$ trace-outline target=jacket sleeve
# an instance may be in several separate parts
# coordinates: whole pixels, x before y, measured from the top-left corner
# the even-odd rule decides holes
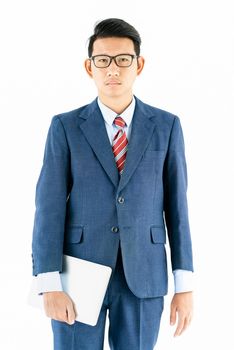
[[[45,272],[56,271],[62,271],[62,266],[63,250],[64,230],[66,211],[66,204],[69,191],[70,163],[70,155],[64,128],[59,116],[54,116],[52,120],[47,136],[42,167],[36,186],[35,205],[36,207],[34,219],[32,246],[32,251],[33,275]]]
[[[187,194],[187,169],[185,155],[185,151],[183,134],[179,118],[175,116],[171,131],[167,155],[166,157],[164,169],[164,208],[165,218],[170,247],[172,270],[179,269],[193,271],[192,247],[188,215]]]

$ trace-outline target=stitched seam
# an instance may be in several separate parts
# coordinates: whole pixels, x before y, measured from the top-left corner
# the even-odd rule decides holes
[[[75,336],[75,332],[76,320],[75,323],[73,326],[72,341],[72,345],[71,350],[75,350],[74,345]]]
[[[62,121],[58,115],[57,120],[59,120],[60,123],[62,127],[63,131],[67,146],[67,147],[70,152],[70,149],[68,143],[67,137],[64,125]]]
[[[142,321],[142,314],[143,300],[141,297],[140,302],[140,306],[139,321],[139,350],[143,350],[142,343],[142,324],[141,319]]]

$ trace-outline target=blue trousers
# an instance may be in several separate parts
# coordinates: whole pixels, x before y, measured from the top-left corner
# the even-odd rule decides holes
[[[129,289],[125,278],[123,269],[121,251],[119,246],[117,261],[116,265],[109,282],[96,326],[92,326],[76,321],[73,325],[69,325],[65,322],[58,321],[51,319],[51,323],[53,332],[54,350],[103,350],[104,342],[106,314],[109,309],[109,322],[108,337],[109,345],[111,350],[153,350],[157,340],[161,317],[164,305],[164,297],[150,298],[138,298]]]

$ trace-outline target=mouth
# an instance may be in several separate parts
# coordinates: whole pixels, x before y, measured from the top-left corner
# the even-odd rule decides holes
[[[115,85],[120,85],[122,84],[118,81],[114,80],[109,80],[111,81],[107,81],[105,84],[110,86]]]

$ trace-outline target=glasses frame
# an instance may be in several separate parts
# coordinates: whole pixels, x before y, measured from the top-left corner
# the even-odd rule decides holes
[[[122,68],[127,68],[131,66],[134,58],[138,58],[139,56],[132,54],[126,53],[122,53],[124,54],[120,54],[113,56],[103,54],[103,55],[101,54],[92,56],[88,59],[92,60],[95,66],[96,67],[101,69],[106,68],[108,68],[114,59],[115,64],[119,67]],[[104,56],[110,58],[110,61],[108,65],[104,67],[100,67],[95,64],[95,58],[100,56]],[[116,58],[120,56],[124,56],[122,55],[127,55],[131,57],[131,63],[127,66],[120,66],[117,62]]]

